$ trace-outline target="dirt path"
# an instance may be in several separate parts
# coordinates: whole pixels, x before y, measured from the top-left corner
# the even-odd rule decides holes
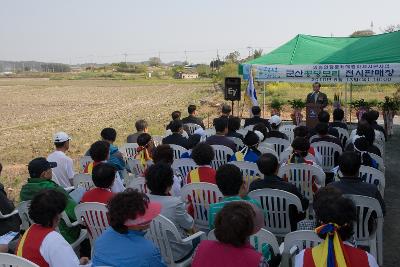
[[[384,223],[384,241],[383,245],[384,249],[384,267],[395,267],[400,266],[400,254],[399,250],[400,246],[400,190],[400,176],[399,172],[400,152],[400,125],[395,125],[395,134],[386,144],[385,158],[386,174],[385,172],[386,182],[385,195],[384,195],[386,206],[386,215]]]

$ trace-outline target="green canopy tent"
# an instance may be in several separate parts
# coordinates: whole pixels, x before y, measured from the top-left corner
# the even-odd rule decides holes
[[[243,75],[244,79],[248,79],[251,70],[255,81],[261,81],[265,82],[272,81],[300,82],[343,83],[389,83],[400,82],[400,31],[395,32],[363,37],[326,37],[303,35],[298,35],[294,38],[271,52],[258,58],[239,65],[239,74]]]

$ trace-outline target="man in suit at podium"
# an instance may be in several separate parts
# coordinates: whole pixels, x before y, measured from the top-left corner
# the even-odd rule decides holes
[[[320,91],[321,84],[319,82],[315,82],[313,85],[313,92],[308,94],[307,96],[306,103],[310,103],[321,104],[323,109],[324,108],[328,105],[328,102],[327,95],[321,92]]]

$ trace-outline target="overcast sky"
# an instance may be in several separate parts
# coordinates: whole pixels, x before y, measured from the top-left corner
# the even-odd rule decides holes
[[[249,54],[247,47],[260,48],[268,52],[301,33],[310,35],[335,36],[347,36],[356,30],[369,29],[372,21],[374,25],[373,30],[378,33],[388,24],[400,24],[400,0],[337,0],[333,1],[317,0],[302,1],[298,0],[248,0],[244,1],[230,0],[112,0],[0,0],[0,60],[32,60],[61,62],[74,64],[94,61],[99,63],[123,61],[126,52],[128,61],[143,61],[152,56],[160,56],[163,62],[178,60],[185,60],[185,50],[188,61],[192,63],[208,62],[217,56],[217,48],[221,57],[234,50],[238,50],[242,57]]]

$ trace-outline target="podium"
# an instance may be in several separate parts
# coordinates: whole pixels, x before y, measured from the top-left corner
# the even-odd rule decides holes
[[[314,128],[318,122],[318,116],[319,112],[323,110],[323,108],[321,104],[311,103],[307,103],[306,106],[306,126],[309,128]]]

